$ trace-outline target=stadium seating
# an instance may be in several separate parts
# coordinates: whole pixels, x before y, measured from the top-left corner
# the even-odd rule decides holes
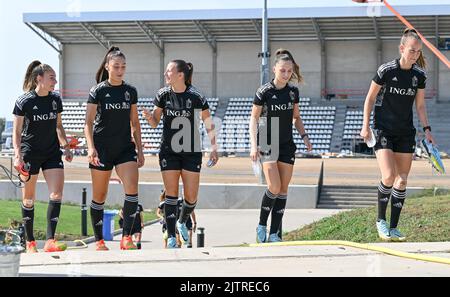
[[[249,152],[250,148],[249,123],[252,106],[253,98],[231,98],[227,107],[218,139],[218,143],[222,151],[228,153],[232,153]],[[336,108],[333,106],[310,106],[310,98],[301,98],[299,106],[301,114],[306,130],[309,135],[314,148],[313,153],[326,153],[330,151],[331,135],[333,130]],[[297,153],[304,152],[306,149],[300,136],[293,126],[294,141],[297,146]]]
[[[348,108],[346,112],[343,137],[342,138],[341,153],[349,154],[354,151],[355,144],[363,142],[362,136],[361,138],[360,133],[363,123],[363,110]],[[370,123],[372,126],[373,120],[373,113],[372,111]]]

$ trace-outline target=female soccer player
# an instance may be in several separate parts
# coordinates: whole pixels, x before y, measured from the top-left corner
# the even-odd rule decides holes
[[[48,65],[34,60],[27,68],[23,86],[25,93],[17,99],[14,109],[13,142],[15,155],[14,166],[18,170],[24,166],[29,168],[30,179],[26,182],[22,191],[22,215],[27,239],[26,246],[27,252],[32,253],[37,252],[36,244],[33,232],[34,214],[34,207],[36,183],[41,168],[50,193],[47,215],[47,240],[44,247],[44,251],[49,252],[63,251],[68,246],[55,240],[55,233],[60,213],[64,182],[64,166],[61,158],[62,154],[59,146],[63,147],[66,161],[71,162],[73,157],[67,141],[61,118],[62,104],[60,96],[53,91],[57,83],[55,71]]]
[[[150,125],[155,128],[158,124],[163,113],[163,129],[162,140],[159,155],[159,161],[166,194],[164,211],[168,232],[168,248],[176,248],[175,226],[178,230],[183,243],[188,242],[188,232],[186,222],[196,205],[199,186],[200,172],[202,161],[202,154],[200,145],[199,120],[198,114],[200,113],[211,141],[212,149],[208,166],[212,166],[217,163],[218,157],[214,127],[210,115],[208,103],[204,97],[192,84],[193,65],[182,60],[173,60],[167,66],[165,73],[165,79],[168,86],[159,90],[154,101],[155,106],[153,112],[143,109],[143,113]],[[183,182],[184,201],[178,221],[177,219],[177,204],[180,176]]]
[[[364,105],[364,123],[360,134],[366,142],[371,139],[370,124],[370,114],[375,103],[374,120],[374,131],[376,136],[375,153],[381,173],[381,179],[378,189],[378,218],[376,224],[379,237],[384,240],[404,241],[405,237],[397,228],[401,211],[406,197],[406,188],[408,175],[410,171],[415,145],[415,138],[416,130],[413,124],[413,118],[412,107],[414,103],[426,137],[429,142],[434,143],[427,117],[425,101],[425,89],[426,81],[425,62],[422,51],[422,42],[415,29],[406,29],[401,38],[399,48],[400,58],[391,61],[380,66],[371,83]],[[391,197],[391,210],[390,227],[386,221],[386,208]]]
[[[257,227],[257,242],[277,242],[282,241],[278,233],[282,221],[287,199],[288,186],[292,176],[295,159],[296,146],[293,140],[292,127],[293,123],[304,142],[308,151],[312,151],[312,147],[300,116],[299,105],[299,89],[288,82],[293,80],[299,82],[303,81],[299,68],[290,52],[284,49],[280,49],[276,51],[273,71],[275,75],[274,79],[257,90],[253,104],[250,122],[251,152],[250,154],[252,161],[256,162],[260,157],[268,187],[262,200],[259,223]],[[272,213],[269,235],[267,240],[267,221],[270,213]]]
[[[136,249],[131,236],[131,231],[135,222],[138,204],[138,168],[142,167],[145,163],[141,142],[141,130],[138,117],[137,102],[138,97],[136,88],[123,81],[126,68],[126,61],[124,53],[117,47],[112,46],[107,53],[97,73],[96,78],[98,84],[91,89],[86,110],[85,132],[88,148],[88,158],[91,171],[93,195],[90,212],[97,246],[97,250],[108,250],[104,243],[102,231],[104,206],[108,190],[109,182],[113,167],[123,183],[125,195],[123,210],[124,221],[122,239],[120,245],[121,250]]]

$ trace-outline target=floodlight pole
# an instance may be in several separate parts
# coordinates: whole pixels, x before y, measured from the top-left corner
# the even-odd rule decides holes
[[[261,70],[261,86],[269,81],[269,57],[270,55],[268,49],[268,27],[267,6],[267,0],[264,0],[263,14],[262,19],[262,51],[260,55],[262,59]]]

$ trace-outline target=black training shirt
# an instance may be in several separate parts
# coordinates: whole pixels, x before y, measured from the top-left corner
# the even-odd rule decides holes
[[[412,109],[418,89],[424,89],[426,85],[426,72],[416,64],[413,64],[412,68],[408,70],[404,70],[400,68],[399,60],[397,59],[380,66],[372,81],[382,86],[376,100],[374,114],[374,127],[393,135],[410,135],[415,133],[413,122],[413,114]]]
[[[189,85],[183,93],[175,93],[170,87],[166,87],[159,90],[154,101],[154,105],[163,109],[163,129],[161,147],[161,152],[189,153],[196,152],[201,152],[199,127],[200,123],[200,118],[196,111],[203,111],[209,108],[207,101],[203,95],[194,87]],[[173,142],[181,145],[189,146],[189,149],[179,148],[172,147],[172,140],[175,134],[177,138]],[[186,135],[186,137],[182,137],[177,133],[181,131],[185,132],[190,130],[190,135]],[[187,145],[184,141],[188,141]],[[184,139],[188,136],[189,139]]]
[[[278,134],[277,136],[279,139],[280,151],[295,147],[294,146],[292,129],[293,117],[293,111],[294,105],[299,103],[299,91],[297,87],[288,83],[285,87],[277,90],[272,80],[260,87],[256,92],[253,104],[260,106],[262,106],[262,112],[260,116],[260,120],[258,134],[258,145],[262,145],[259,142],[260,137],[259,132],[267,129],[268,140],[268,144],[271,145],[271,126],[274,118],[278,118],[279,124]]]
[[[131,127],[130,122],[131,104],[137,104],[137,92],[136,88],[124,82],[119,86],[111,86],[108,81],[103,81],[91,89],[89,96],[88,103],[97,104],[97,112],[94,124],[94,142],[100,144],[110,144],[116,146],[125,146],[131,142]]]
[[[24,120],[21,141],[21,152],[32,157],[45,158],[54,154],[59,151],[60,147],[56,131],[58,114],[63,111],[62,103],[59,94],[55,92],[51,92],[46,96],[41,97],[34,91],[29,91],[21,96],[17,99],[14,107],[13,114],[19,116],[23,116]]]

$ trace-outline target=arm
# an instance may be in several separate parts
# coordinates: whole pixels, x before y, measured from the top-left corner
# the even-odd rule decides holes
[[[143,166],[145,162],[145,158],[144,158],[142,145],[141,134],[141,128],[138,116],[137,105],[138,104],[132,104],[131,107],[131,112],[130,119],[131,129],[138,153],[138,166],[139,168]]]
[[[84,132],[86,138],[88,149],[88,157],[89,163],[93,164],[95,166],[100,166],[100,160],[99,160],[97,152],[95,148],[93,137],[93,125],[97,110],[97,105],[95,104],[88,103],[87,105]]]
[[[208,136],[210,140],[211,146],[210,160],[211,160],[213,165],[212,166],[217,163],[218,159],[218,154],[217,150],[216,137],[215,126],[213,122],[210,114],[209,109],[206,109],[202,111],[201,116],[206,128]]]
[[[258,147],[257,142],[257,137],[258,123],[262,110],[262,106],[257,105],[253,104],[250,120],[249,127],[251,145],[251,149],[250,156],[252,161],[256,161],[259,157]]]
[[[377,95],[379,92],[382,86],[372,81],[367,95],[365,101],[364,106],[363,125],[360,134],[363,138],[365,142],[369,140],[370,134],[369,127],[370,129],[370,117]]]
[[[305,130],[303,122],[301,118],[299,109],[299,105],[297,102],[295,105],[294,103],[293,118],[293,122],[296,129],[302,137],[302,139],[304,142],[306,146],[308,151],[312,151],[312,145],[309,139],[309,137]]]
[[[152,128],[156,128],[160,122],[163,109],[157,106],[154,106],[154,108],[152,112],[151,113],[148,109],[142,108],[143,115],[149,124]]]
[[[14,166],[15,168],[19,168],[23,162],[21,150],[21,135],[23,128],[24,116],[19,116],[15,115],[14,117],[13,128],[13,136],[12,134],[13,139],[14,155],[15,157],[14,162]]]
[[[429,122],[428,122],[426,106],[425,99],[425,89],[417,89],[417,92],[415,100],[417,114],[423,127],[429,126]],[[435,141],[429,129],[428,128],[425,132],[425,136],[428,141],[434,144],[435,144]]]
[[[62,124],[62,120],[61,113],[58,113],[56,130],[58,139],[60,144],[63,148],[66,161],[71,162],[73,158],[73,156],[70,150],[65,131]]]
[[[161,214],[161,210],[158,206],[156,213],[156,214],[159,219],[163,219],[163,216]]]

